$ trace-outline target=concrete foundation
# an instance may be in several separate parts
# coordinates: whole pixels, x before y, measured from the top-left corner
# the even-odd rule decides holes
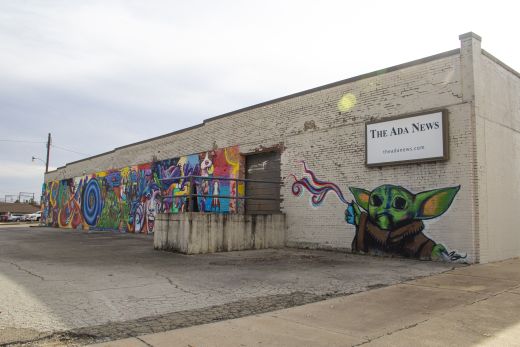
[[[253,215],[194,213],[177,214],[163,213],[157,215],[154,236],[154,249],[175,251],[187,254],[194,254],[253,249],[280,248],[285,246],[286,225],[285,214]]]

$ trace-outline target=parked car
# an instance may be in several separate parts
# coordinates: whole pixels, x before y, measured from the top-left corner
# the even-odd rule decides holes
[[[10,214],[8,217],[7,221],[12,222],[18,222],[22,220],[22,215],[18,214]]]
[[[41,217],[41,211],[40,211],[27,215],[27,221],[40,221]]]

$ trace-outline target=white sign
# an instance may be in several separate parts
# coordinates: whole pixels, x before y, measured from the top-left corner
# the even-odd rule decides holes
[[[385,121],[370,123],[366,123],[366,161],[367,165],[385,165],[397,162],[447,160],[447,116],[440,111],[438,112],[415,116],[406,117]]]

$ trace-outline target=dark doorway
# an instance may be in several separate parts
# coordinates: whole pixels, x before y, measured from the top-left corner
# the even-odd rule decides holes
[[[264,198],[275,199],[273,200],[260,200],[250,199],[246,200],[246,214],[267,214],[280,213],[280,184],[271,184],[256,182],[246,182],[246,197]],[[267,152],[258,154],[246,155],[246,179],[276,182],[280,182],[281,177],[280,153],[276,152]]]

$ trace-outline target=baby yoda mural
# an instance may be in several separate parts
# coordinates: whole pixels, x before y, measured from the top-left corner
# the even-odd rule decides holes
[[[333,191],[346,206],[345,217],[346,222],[355,226],[356,230],[352,245],[353,252],[378,253],[402,256],[426,260],[444,260],[453,261],[465,258],[454,251],[450,252],[441,244],[435,242],[423,233],[425,227],[423,220],[436,218],[443,214],[450,206],[461,186],[430,190],[414,194],[402,187],[388,184],[380,186],[371,191],[353,187],[349,188],[354,197],[355,201],[347,201],[339,187],[333,183],[319,180],[303,161],[304,171],[308,176],[298,179],[295,175],[291,175],[295,180],[292,186],[293,195],[300,196],[304,189],[311,193],[311,202],[314,207],[320,206],[328,192]]]

